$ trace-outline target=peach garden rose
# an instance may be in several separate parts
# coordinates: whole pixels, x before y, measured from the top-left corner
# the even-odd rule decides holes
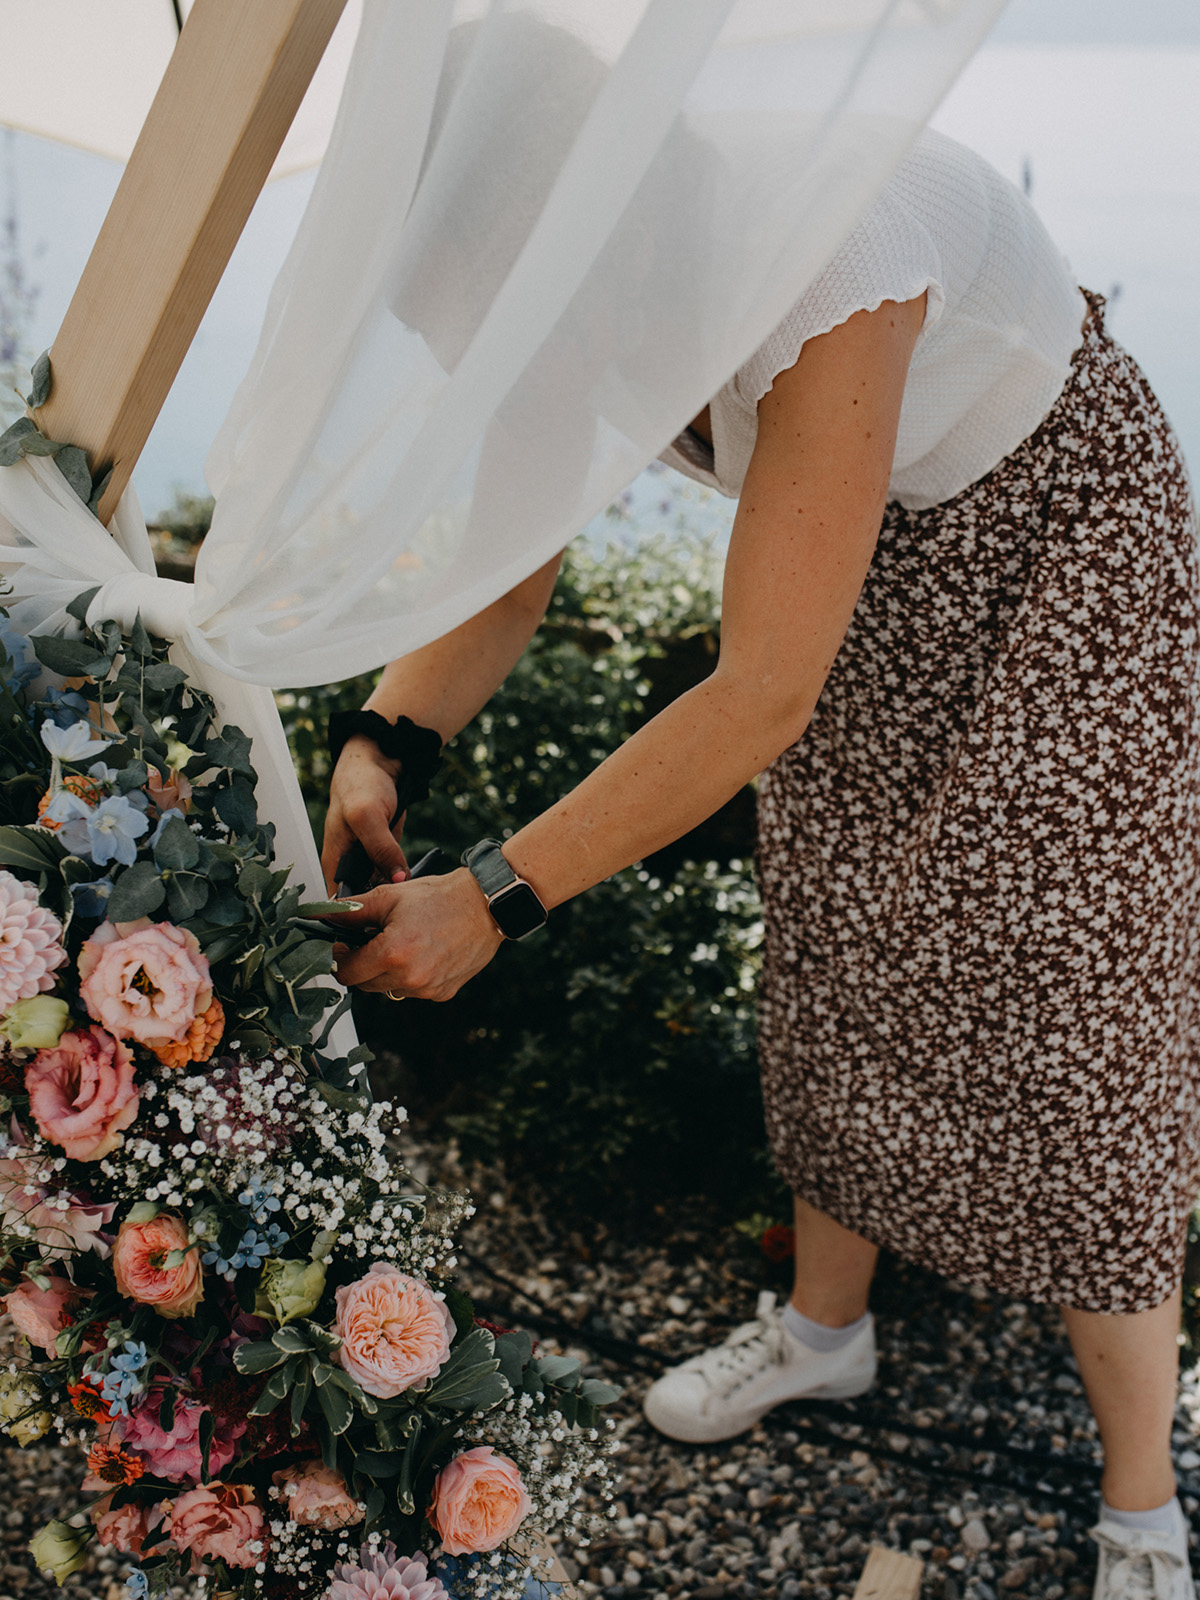
[[[429,1520],[439,1534],[447,1554],[454,1556],[494,1550],[514,1534],[533,1506],[515,1463],[489,1446],[478,1446],[454,1458],[438,1473],[428,1511]]]
[[[74,1309],[84,1300],[89,1299],[94,1291],[80,1288],[66,1278],[51,1276],[45,1289],[27,1280],[5,1295],[0,1300],[18,1330],[30,1343],[43,1349],[50,1358],[56,1357],[56,1337],[67,1324]]]
[[[255,1503],[253,1489],[247,1485],[215,1483],[185,1492],[174,1503],[169,1520],[170,1536],[179,1549],[192,1554],[192,1571],[198,1571],[205,1559],[219,1558],[232,1568],[252,1568],[262,1557],[269,1541],[262,1509]]]
[[[131,1051],[101,1027],[92,1026],[63,1033],[55,1047],[39,1050],[25,1071],[25,1085],[30,1097],[30,1111],[44,1137],[74,1160],[97,1161],[121,1145],[123,1131],[136,1119],[139,1103]]]
[[[121,1224],[112,1253],[113,1268],[118,1292],[129,1299],[152,1306],[162,1317],[172,1318],[191,1316],[203,1294],[202,1273],[198,1251],[190,1245],[186,1223],[179,1217],[166,1212],[147,1221],[135,1222],[128,1219]],[[177,1266],[167,1266],[167,1258],[175,1251],[187,1252]]]
[[[391,1398],[433,1377],[448,1358],[456,1326],[444,1301],[424,1282],[384,1263],[374,1263],[365,1277],[336,1289],[337,1308],[334,1331],[344,1340],[335,1357],[366,1393],[379,1398]]]
[[[90,1015],[118,1038],[131,1038],[152,1048],[185,1039],[194,1019],[206,1013],[214,1000],[208,964],[193,933],[169,923],[142,921],[128,924],[103,923],[83,945],[78,962],[81,998]]]

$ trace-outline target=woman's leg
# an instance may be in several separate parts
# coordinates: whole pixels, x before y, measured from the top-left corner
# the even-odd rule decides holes
[[[878,1254],[878,1248],[797,1196],[795,1200],[795,1282],[790,1305],[813,1322],[837,1329],[860,1319],[868,1308],[868,1294]]]
[[[1062,1307],[1062,1313],[1102,1441],[1105,1459],[1102,1493],[1107,1504],[1118,1511],[1147,1511],[1164,1505],[1176,1492],[1170,1452],[1170,1441],[1178,1378],[1178,1334],[1182,1293],[1177,1290],[1167,1301],[1149,1311],[1126,1315],[1098,1314]]]

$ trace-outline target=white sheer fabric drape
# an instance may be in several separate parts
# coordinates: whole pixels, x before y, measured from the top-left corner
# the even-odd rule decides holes
[[[341,111],[307,214],[275,289],[257,353],[211,455],[217,513],[190,592],[137,577],[153,569],[135,501],[125,500],[111,541],[44,460],[0,470],[0,570],[12,586],[18,627],[56,628],[73,593],[105,582],[93,613],[130,620],[138,607],[174,638],[228,717],[254,734],[262,811],[279,826],[279,851],[315,889],[315,856],[270,698],[243,685],[310,685],[372,668],[453,628],[539,566],[649,462],[768,333],[868,205],[1004,2],[1000,0],[427,0],[368,0]]]

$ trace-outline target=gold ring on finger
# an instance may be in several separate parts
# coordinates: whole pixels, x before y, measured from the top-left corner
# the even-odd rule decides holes
[[[392,1001],[397,1002],[404,1000],[408,996],[389,990],[384,991],[386,998]]]

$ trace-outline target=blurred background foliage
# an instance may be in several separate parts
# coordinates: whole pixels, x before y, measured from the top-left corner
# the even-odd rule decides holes
[[[375,1085],[434,1128],[456,1135],[466,1159],[500,1160],[513,1180],[525,1175],[549,1184],[567,1207],[628,1222],[683,1195],[703,1195],[738,1214],[783,1203],[765,1153],[755,1050],[754,1003],[763,928],[753,874],[754,800],[748,788],[692,835],[555,911],[546,930],[508,947],[447,1005],[356,997],[361,1035],[379,1054]],[[409,814],[405,847],[411,862],[435,844],[455,857],[482,836],[506,837],[566,792],[663,705],[713,670],[718,646],[722,552],[719,539],[689,530],[690,507],[668,494],[656,511],[667,532],[641,536],[626,504],[609,512],[610,540],[580,539],[570,546],[545,624],[503,687],[474,722],[447,746],[431,797]],[[373,680],[364,678],[277,696],[315,832],[320,836],[329,777],[324,731],[330,710],[361,705]],[[164,567],[203,534],[206,506],[182,501],[155,536]]]

